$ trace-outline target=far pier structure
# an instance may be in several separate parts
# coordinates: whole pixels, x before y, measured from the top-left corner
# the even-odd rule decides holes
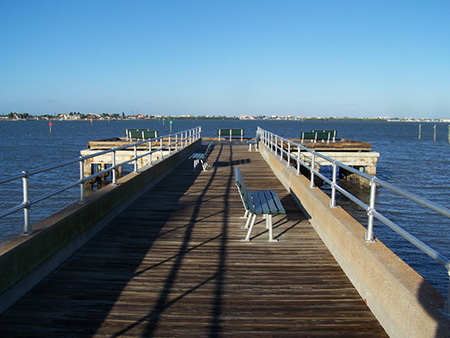
[[[335,137],[325,137],[321,139],[319,134],[314,131],[301,133],[301,139],[288,139],[291,141],[302,146],[319,153],[367,174],[375,176],[376,174],[377,164],[380,153],[373,151],[371,143],[347,139],[338,139]],[[339,177],[353,183],[359,184],[362,187],[367,187],[369,182],[350,172],[339,167]],[[315,168],[318,172],[322,166],[332,166],[332,162],[326,160],[317,155],[315,158]],[[312,153],[300,149],[300,159],[310,166],[312,161]],[[291,147],[290,151],[295,154],[298,150],[297,147]],[[285,143],[282,147],[286,149],[287,145]],[[332,131],[335,135],[337,131]],[[328,132],[323,135],[329,135]]]
[[[377,164],[380,153],[373,151],[371,143],[347,139],[338,139],[335,137],[330,137],[320,138],[320,132],[314,131],[301,133],[300,139],[289,138],[288,140],[324,155],[349,166],[373,176],[376,175]],[[119,137],[100,140],[89,141],[88,148],[80,152],[82,156],[87,156],[98,152],[104,150],[130,145],[142,139],[143,138]],[[106,168],[106,167],[112,165],[111,153],[91,158],[85,161],[84,172],[84,176],[87,177]],[[367,186],[368,182],[361,181],[359,177],[339,167],[339,177],[353,183],[355,183],[363,187]],[[134,151],[134,146],[116,151],[116,163],[120,163],[133,157]],[[138,145],[136,150],[138,155],[148,152],[150,147],[155,148],[161,146],[159,139],[150,141]],[[175,149],[175,145],[165,149],[163,153],[157,152],[152,154],[152,163],[159,160]],[[315,160],[315,168],[318,172],[322,166],[332,166],[332,163],[316,155]],[[208,137],[203,137],[204,142],[223,143],[228,143],[228,138]],[[311,153],[304,151],[300,151],[300,156],[301,160],[311,166]],[[139,169],[144,166],[151,164],[149,156],[146,156],[139,159],[137,165]],[[106,175],[100,178],[96,178],[87,184],[91,186],[96,183],[102,185],[106,180]],[[123,168],[121,167],[116,170],[117,177],[123,176]],[[291,152],[297,152],[296,147],[291,147]],[[244,138],[241,142],[246,143],[249,138]],[[287,150],[287,145],[283,143],[283,147]],[[233,143],[239,142],[233,139]],[[335,136],[337,131],[333,131]],[[328,132],[323,135],[329,135]]]
[[[154,149],[168,146],[163,150],[153,153],[150,161],[150,156],[143,156],[136,161],[137,171],[144,166],[148,165],[163,158],[173,150],[177,149],[177,145],[173,145],[169,146],[169,141],[162,138],[158,139],[158,131],[153,131],[149,129],[125,129],[126,137],[114,137],[106,139],[90,141],[88,143],[88,148],[80,151],[81,156],[87,156],[99,153],[103,150],[107,150],[115,148],[122,148],[115,152],[115,162],[118,164],[126,161],[134,157],[134,151],[139,156],[149,152],[149,149]],[[95,173],[103,170],[112,165],[112,158],[111,153],[104,154],[89,158],[84,161],[84,176],[85,178]],[[101,186],[105,184],[109,173],[104,174],[86,183],[86,186],[92,187],[95,184]],[[122,177],[125,169],[121,166],[116,169],[116,178]],[[135,147],[133,146],[136,142],[145,140],[148,139],[148,142],[141,143]],[[131,168],[135,163],[129,163]]]

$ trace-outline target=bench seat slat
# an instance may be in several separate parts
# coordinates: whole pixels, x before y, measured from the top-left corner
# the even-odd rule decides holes
[[[268,213],[278,213],[278,208],[275,202],[275,200],[276,192],[272,190],[265,190],[264,192],[265,198],[267,202],[268,208],[269,206],[270,212]]]
[[[204,153],[195,153],[191,154],[189,158],[192,159],[202,159],[206,156],[205,155]]]
[[[256,191],[251,193],[253,201],[254,207],[254,213],[258,215],[264,214],[263,213],[263,207],[258,193],[260,192]]]
[[[272,198],[272,202],[273,202],[278,213],[285,213],[284,210],[284,209],[279,198],[278,197],[276,192],[272,190],[271,192]]]
[[[285,214],[286,212],[282,204],[275,191],[272,191],[273,197],[274,195],[273,202],[274,202],[279,213]]]
[[[270,214],[271,212],[270,206],[266,197],[264,191],[259,191],[255,192],[257,193],[260,200],[262,211],[263,214]]]

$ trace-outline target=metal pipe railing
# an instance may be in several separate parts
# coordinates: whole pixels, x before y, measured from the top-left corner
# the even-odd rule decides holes
[[[20,179],[22,179],[22,188],[23,202],[0,212],[0,219],[17,212],[23,209],[24,215],[24,229],[23,234],[31,234],[33,230],[30,221],[30,210],[32,206],[51,197],[61,193],[78,185],[80,189],[79,198],[80,203],[84,203],[84,186],[86,182],[92,179],[111,172],[112,182],[113,185],[117,184],[116,169],[125,165],[133,163],[134,167],[134,172],[138,172],[138,159],[148,156],[149,158],[148,164],[152,166],[152,154],[160,151],[160,158],[162,161],[164,150],[168,150],[171,155],[172,146],[175,146],[175,151],[182,149],[201,137],[201,128],[198,127],[188,130],[151,139],[142,140],[135,143],[98,152],[97,153],[79,157],[75,159],[36,169],[0,179],[0,185]],[[47,172],[70,165],[75,163],[79,163],[79,180],[39,196],[30,200],[29,193],[30,177],[42,173]],[[86,177],[84,171],[84,164],[86,160],[111,153],[111,166]],[[117,151],[123,150],[132,148],[134,154],[132,158],[120,163],[116,163],[116,155]],[[137,154],[137,146],[145,143],[148,144],[148,151],[140,155]],[[152,142],[159,142],[160,147],[156,148],[152,148]],[[167,144],[163,146],[164,140],[167,140]]]
[[[310,188],[314,188],[314,177],[318,176],[331,186],[331,190],[330,207],[336,207],[336,190],[367,212],[368,218],[367,230],[365,238],[365,241],[369,243],[374,242],[374,218],[376,218],[430,257],[442,265],[447,269],[448,276],[450,276],[450,259],[427,245],[376,210],[376,196],[377,186],[380,186],[396,194],[404,197],[440,214],[450,218],[450,209],[443,207],[371,175],[367,174],[333,159],[312,150],[300,144],[291,141],[258,127],[257,133],[260,135],[262,143],[277,156],[280,150],[280,159],[284,160],[284,155],[286,155],[286,162],[289,167],[292,159],[296,166],[297,175],[301,175],[300,166],[306,168],[310,174]],[[370,182],[370,199],[368,205],[342,187],[338,185],[336,174],[338,167],[344,169],[365,179]],[[333,167],[333,175],[331,180],[327,178],[315,169],[316,156],[331,163]],[[450,315],[450,284],[444,311],[447,315]],[[311,164],[309,165],[301,159],[304,152],[311,154]],[[287,144],[286,150],[283,146],[278,147],[278,139],[281,145]],[[291,152],[292,148],[297,148],[297,152]]]

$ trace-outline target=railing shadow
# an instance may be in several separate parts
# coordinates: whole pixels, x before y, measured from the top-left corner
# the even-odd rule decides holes
[[[42,330],[47,336],[61,334],[63,329],[75,335],[93,335],[98,332],[131,280],[138,275],[144,273],[139,268],[147,254],[154,244],[171,215],[170,208],[161,211],[150,198],[155,189],[165,189],[166,182],[176,176],[178,172],[189,172],[189,175],[183,175],[183,180],[176,183],[176,188],[171,194],[172,202],[177,202],[192,185],[201,172],[192,170],[192,163],[186,160],[171,174],[142,196],[101,231],[88,243],[58,269],[52,273],[26,296],[20,300],[0,317],[0,335],[3,337],[20,335],[25,336],[40,335],[36,332]],[[179,263],[188,251],[187,247],[198,209],[196,208],[186,229],[186,236],[180,247],[179,254],[172,258]],[[167,292],[163,292],[153,312],[148,314],[145,318],[158,318],[167,302]],[[170,290],[177,272],[175,268],[167,278],[165,290]],[[8,323],[20,320],[23,332],[15,332],[14,328],[8,329]],[[147,329],[150,335],[156,326],[152,324]],[[114,336],[126,334],[127,329],[117,332]],[[32,316],[22,315],[34,311]],[[157,325],[157,319],[150,322]],[[86,323],[82,328],[79,323]],[[204,194],[199,197],[200,203]]]

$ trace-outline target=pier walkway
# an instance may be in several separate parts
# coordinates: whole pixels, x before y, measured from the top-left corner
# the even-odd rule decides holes
[[[0,317],[0,336],[45,337],[85,336],[90,337],[224,337],[366,336],[383,338],[386,334],[293,200],[258,152],[249,152],[247,146],[216,144],[207,162],[213,167],[207,171],[193,170],[191,162],[187,160],[107,226],[79,251]],[[246,232],[243,218],[244,210],[234,180],[234,169],[236,165],[240,168],[248,189],[271,189],[276,190],[288,214],[274,217],[274,236],[280,242],[269,242],[264,220],[259,217],[253,230],[251,242],[243,242]]]

